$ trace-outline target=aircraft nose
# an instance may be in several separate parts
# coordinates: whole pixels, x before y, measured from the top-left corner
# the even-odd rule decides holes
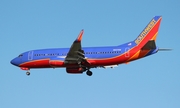
[[[20,65],[19,64],[19,62],[18,58],[13,58],[15,59],[11,60],[11,64],[15,65],[16,66]]]

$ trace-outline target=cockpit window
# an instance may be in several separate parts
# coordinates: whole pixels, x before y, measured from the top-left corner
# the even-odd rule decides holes
[[[24,55],[21,54],[17,57],[22,57]]]

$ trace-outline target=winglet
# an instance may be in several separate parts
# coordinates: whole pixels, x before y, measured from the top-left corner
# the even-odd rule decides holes
[[[84,31],[83,28],[75,41],[78,42],[80,42],[82,40],[82,36],[83,36]]]

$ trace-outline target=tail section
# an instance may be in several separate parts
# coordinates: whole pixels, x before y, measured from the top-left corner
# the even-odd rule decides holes
[[[143,50],[151,50],[156,49],[156,47],[155,40],[150,40],[140,49]]]
[[[149,55],[156,53],[158,50],[158,48],[157,48],[155,43],[159,28],[161,20],[162,20],[162,17],[160,16],[155,16],[144,29],[134,41],[134,43],[136,47],[134,47],[133,51],[137,53],[135,53],[131,56],[133,57],[131,57],[126,61],[129,62],[127,61],[132,61],[137,59],[142,58]]]
[[[155,42],[158,32],[158,31],[162,17],[160,16],[155,16],[145,28],[140,34],[134,41],[138,46],[139,46],[139,45],[143,47],[144,46],[148,43],[149,44],[154,44],[152,42],[152,40]],[[151,41],[150,43],[147,42]]]

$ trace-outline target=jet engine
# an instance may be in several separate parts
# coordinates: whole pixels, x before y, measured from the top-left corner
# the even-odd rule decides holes
[[[83,69],[85,68],[80,67],[75,67],[71,68],[66,68],[66,71],[67,73],[76,74],[82,73],[87,70]]]

